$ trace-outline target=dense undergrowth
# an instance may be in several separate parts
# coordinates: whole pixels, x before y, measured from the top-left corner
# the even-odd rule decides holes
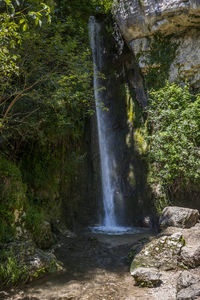
[[[156,203],[160,212],[167,203],[178,204],[184,204],[186,194],[192,202],[195,192],[199,191],[198,184],[200,180],[200,172],[199,168],[200,162],[200,98],[199,94],[195,95],[191,93],[187,84],[183,88],[174,83],[170,84],[167,82],[165,86],[157,91],[153,90],[150,93],[150,100],[148,112],[149,140],[149,157],[148,155],[150,174],[150,182],[154,188],[157,187],[157,194]]]
[[[138,113],[137,108],[133,107],[133,125],[135,128],[134,141],[135,139],[135,148],[139,156],[144,160],[147,167],[147,183],[152,194],[153,200],[157,213],[160,214],[163,208],[168,205],[177,205],[194,207],[198,207],[200,173],[199,169],[200,161],[200,97],[198,93],[196,94],[191,91],[189,84],[182,86],[176,83],[170,83],[166,81],[162,88],[156,89],[151,89],[149,93],[149,102],[147,110],[142,119],[140,109]]]
[[[41,239],[41,227],[45,220],[53,222],[60,218],[61,204],[64,200],[68,226],[73,225],[80,197],[77,193],[77,186],[80,175],[80,169],[86,157],[84,143],[85,125],[93,110],[92,104],[93,92],[91,83],[92,69],[91,55],[88,37],[88,18],[96,11],[108,11],[110,7],[109,1],[86,1],[82,4],[79,0],[68,3],[61,0],[56,2],[51,0],[42,2],[38,0],[27,1],[2,1],[0,8],[1,28],[0,41],[1,45],[0,60],[0,131],[1,135],[0,146],[0,213],[2,221],[0,225],[0,243],[12,240],[17,233],[16,228],[22,220],[24,225],[29,230],[36,241]]]

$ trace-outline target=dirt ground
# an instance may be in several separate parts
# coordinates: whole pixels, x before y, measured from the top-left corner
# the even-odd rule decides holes
[[[86,234],[82,234],[73,238],[64,238],[54,252],[56,256],[63,264],[63,271],[55,274],[49,275],[32,283],[26,285],[20,289],[0,293],[0,299],[21,300],[114,300],[129,300],[142,299],[146,300],[150,299],[154,300],[172,300],[176,298],[176,282],[179,272],[163,272],[162,275],[163,284],[159,287],[155,288],[142,288],[134,286],[134,280],[129,273],[130,261],[130,251],[132,246],[136,244],[139,240],[148,238],[153,235],[147,232],[133,235],[113,236]]]

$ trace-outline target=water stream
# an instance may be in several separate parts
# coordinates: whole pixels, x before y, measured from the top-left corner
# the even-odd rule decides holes
[[[115,149],[113,149],[113,144],[116,143],[116,133],[113,132],[112,115],[107,106],[106,97],[109,92],[103,84],[105,77],[103,80],[103,71],[105,62],[104,58],[106,50],[103,40],[102,32],[102,24],[96,21],[95,17],[90,17],[89,28],[92,52],[93,56],[94,70],[94,86],[96,106],[97,125],[100,156],[101,170],[102,191],[104,214],[103,223],[99,226],[95,228],[98,231],[114,232],[118,233],[130,230],[130,228],[120,226],[120,221],[116,211],[116,202],[120,202],[120,213],[123,214],[124,207],[123,200],[123,194],[119,182],[119,178],[116,155],[115,154]]]

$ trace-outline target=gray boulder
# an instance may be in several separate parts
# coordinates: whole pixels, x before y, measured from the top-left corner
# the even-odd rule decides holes
[[[199,283],[200,285],[200,279],[198,275],[194,274],[193,274],[189,271],[184,271],[179,275],[177,283],[177,292],[182,291],[180,290],[185,289],[191,286],[191,285]]]
[[[162,281],[160,279],[161,275],[156,268],[138,268],[131,272],[132,277],[133,276],[135,281],[135,285],[138,285],[142,287],[154,287],[160,285]]]
[[[143,267],[154,267],[158,268],[162,270],[167,270],[176,269],[179,265],[178,261],[181,250],[185,243],[185,241],[181,233],[176,233],[169,236],[163,236],[159,238],[152,241],[146,245],[144,247],[134,258],[131,265],[131,274],[136,268]]]
[[[160,218],[159,223],[161,228],[165,228],[169,226],[184,228],[189,228],[193,226],[198,222],[199,218],[199,214],[198,210],[194,209],[179,207],[174,206],[174,207],[165,207]]]
[[[180,300],[186,300],[199,299],[200,293],[200,282],[199,282],[195,284],[193,284],[190,286],[184,289],[183,289],[177,293],[177,298],[175,299]]]
[[[194,268],[198,266],[200,266],[200,244],[190,244],[192,245],[187,245],[182,248],[180,259],[181,263],[189,267]]]

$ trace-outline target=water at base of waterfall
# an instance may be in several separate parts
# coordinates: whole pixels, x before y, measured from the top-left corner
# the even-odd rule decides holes
[[[89,227],[89,230],[93,233],[103,234],[112,235],[132,234],[136,234],[144,232],[146,228],[134,227],[115,226],[114,226],[96,226],[92,227]]]

